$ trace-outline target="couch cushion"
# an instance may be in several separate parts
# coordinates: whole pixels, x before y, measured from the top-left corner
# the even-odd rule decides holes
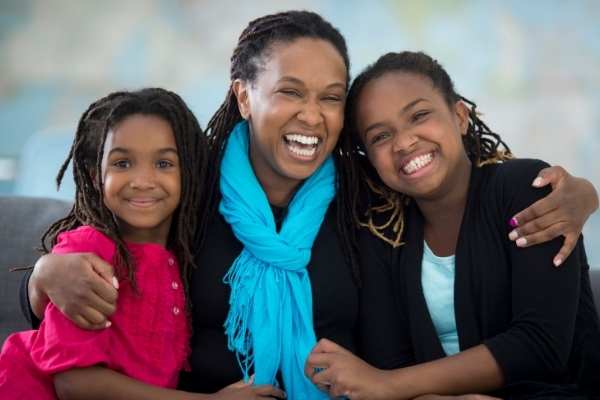
[[[18,293],[23,272],[9,272],[10,268],[32,265],[41,254],[35,249],[40,246],[40,238],[51,223],[66,215],[71,207],[71,203],[59,200],[43,198],[13,197],[0,197],[0,250],[0,346],[10,333],[19,330],[27,329],[28,325],[20,310]]]

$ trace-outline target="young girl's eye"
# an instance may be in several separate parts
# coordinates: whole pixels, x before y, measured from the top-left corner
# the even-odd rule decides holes
[[[172,162],[168,160],[159,160],[156,164],[159,169],[165,169],[174,166],[173,162]]]
[[[131,166],[131,162],[128,160],[118,160],[112,163],[113,166],[122,169],[128,168]]]

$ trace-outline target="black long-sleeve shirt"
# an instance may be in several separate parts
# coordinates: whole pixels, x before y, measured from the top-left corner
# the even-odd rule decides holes
[[[472,169],[467,201],[456,249],[454,304],[456,323],[461,351],[483,343],[488,347],[502,370],[506,386],[527,380],[554,383],[575,381],[573,374],[593,375],[600,367],[587,358],[586,372],[577,372],[594,346],[600,346],[600,330],[592,298],[582,240],[561,268],[553,267],[552,261],[563,241],[559,239],[527,248],[518,248],[508,238],[510,217],[548,193],[549,189],[534,189],[529,184],[546,164],[533,160],[514,160]],[[405,245],[395,250],[365,232],[361,232],[361,256],[363,260],[363,289],[361,305],[362,332],[361,337],[362,352],[366,360],[382,368],[397,368],[441,358],[445,356],[430,316],[421,285],[421,268],[423,249],[423,217],[414,202],[407,209]],[[587,341],[586,347],[573,342],[585,337]]]

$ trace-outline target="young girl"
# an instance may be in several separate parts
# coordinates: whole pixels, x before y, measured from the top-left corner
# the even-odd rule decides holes
[[[38,330],[14,334],[6,340],[0,358],[0,398],[9,399],[98,398],[205,398],[205,396],[147,387],[139,382],[166,388],[176,388],[179,373],[187,364],[190,337],[189,314],[185,295],[191,270],[196,264],[190,249],[194,233],[192,227],[199,223],[200,191],[203,187],[207,160],[206,139],[195,118],[179,96],[163,89],[146,89],[135,92],[116,92],[93,103],[81,117],[71,150],[57,177],[59,186],[67,166],[72,160],[76,187],[75,203],[69,215],[53,224],[43,237],[42,244],[51,243],[53,253],[92,253],[115,265],[117,274],[112,283],[119,291],[118,308],[104,331],[89,331],[78,328],[52,304],[47,305],[43,322]],[[247,398],[252,389],[241,386],[226,390],[228,396],[237,391],[237,398]]]
[[[345,395],[353,399],[402,399],[430,393],[453,394],[484,392],[502,388],[501,397],[517,398],[577,396],[581,389],[573,385],[578,379],[581,386],[594,383],[600,375],[600,330],[591,295],[582,239],[560,269],[553,266],[552,258],[561,245],[559,239],[524,249],[511,241],[510,218],[516,211],[544,196],[548,190],[531,187],[530,182],[546,164],[540,161],[513,159],[504,142],[479,119],[474,104],[457,94],[446,71],[426,54],[405,52],[386,54],[357,78],[349,94],[349,126],[378,175],[371,174],[371,187],[384,198],[386,207],[368,201],[369,229],[365,236],[363,282],[364,358],[382,369],[401,368],[387,371],[375,369],[332,342],[323,341],[314,349],[305,370],[315,383],[333,395]],[[372,233],[393,244],[405,244],[396,249],[384,243],[374,244]],[[391,210],[391,219],[378,224],[382,209]]]

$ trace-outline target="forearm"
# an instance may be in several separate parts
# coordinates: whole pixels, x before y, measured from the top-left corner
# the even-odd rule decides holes
[[[117,400],[138,400],[196,400],[209,399],[211,395],[196,394],[153,386],[141,382],[104,367],[91,367],[87,368],[74,369],[54,375],[55,388],[58,398],[62,400],[102,400],[106,399]]]
[[[500,388],[503,384],[503,374],[496,360],[485,345],[479,345],[455,355],[410,367],[390,371],[390,398],[399,399],[413,398],[425,394],[454,394],[481,393]]]
[[[29,299],[29,303],[31,310],[36,317],[40,320],[43,318],[44,311],[49,301],[47,294],[43,291],[39,284],[38,276],[37,276],[35,268],[30,276],[27,285],[27,294]]]

